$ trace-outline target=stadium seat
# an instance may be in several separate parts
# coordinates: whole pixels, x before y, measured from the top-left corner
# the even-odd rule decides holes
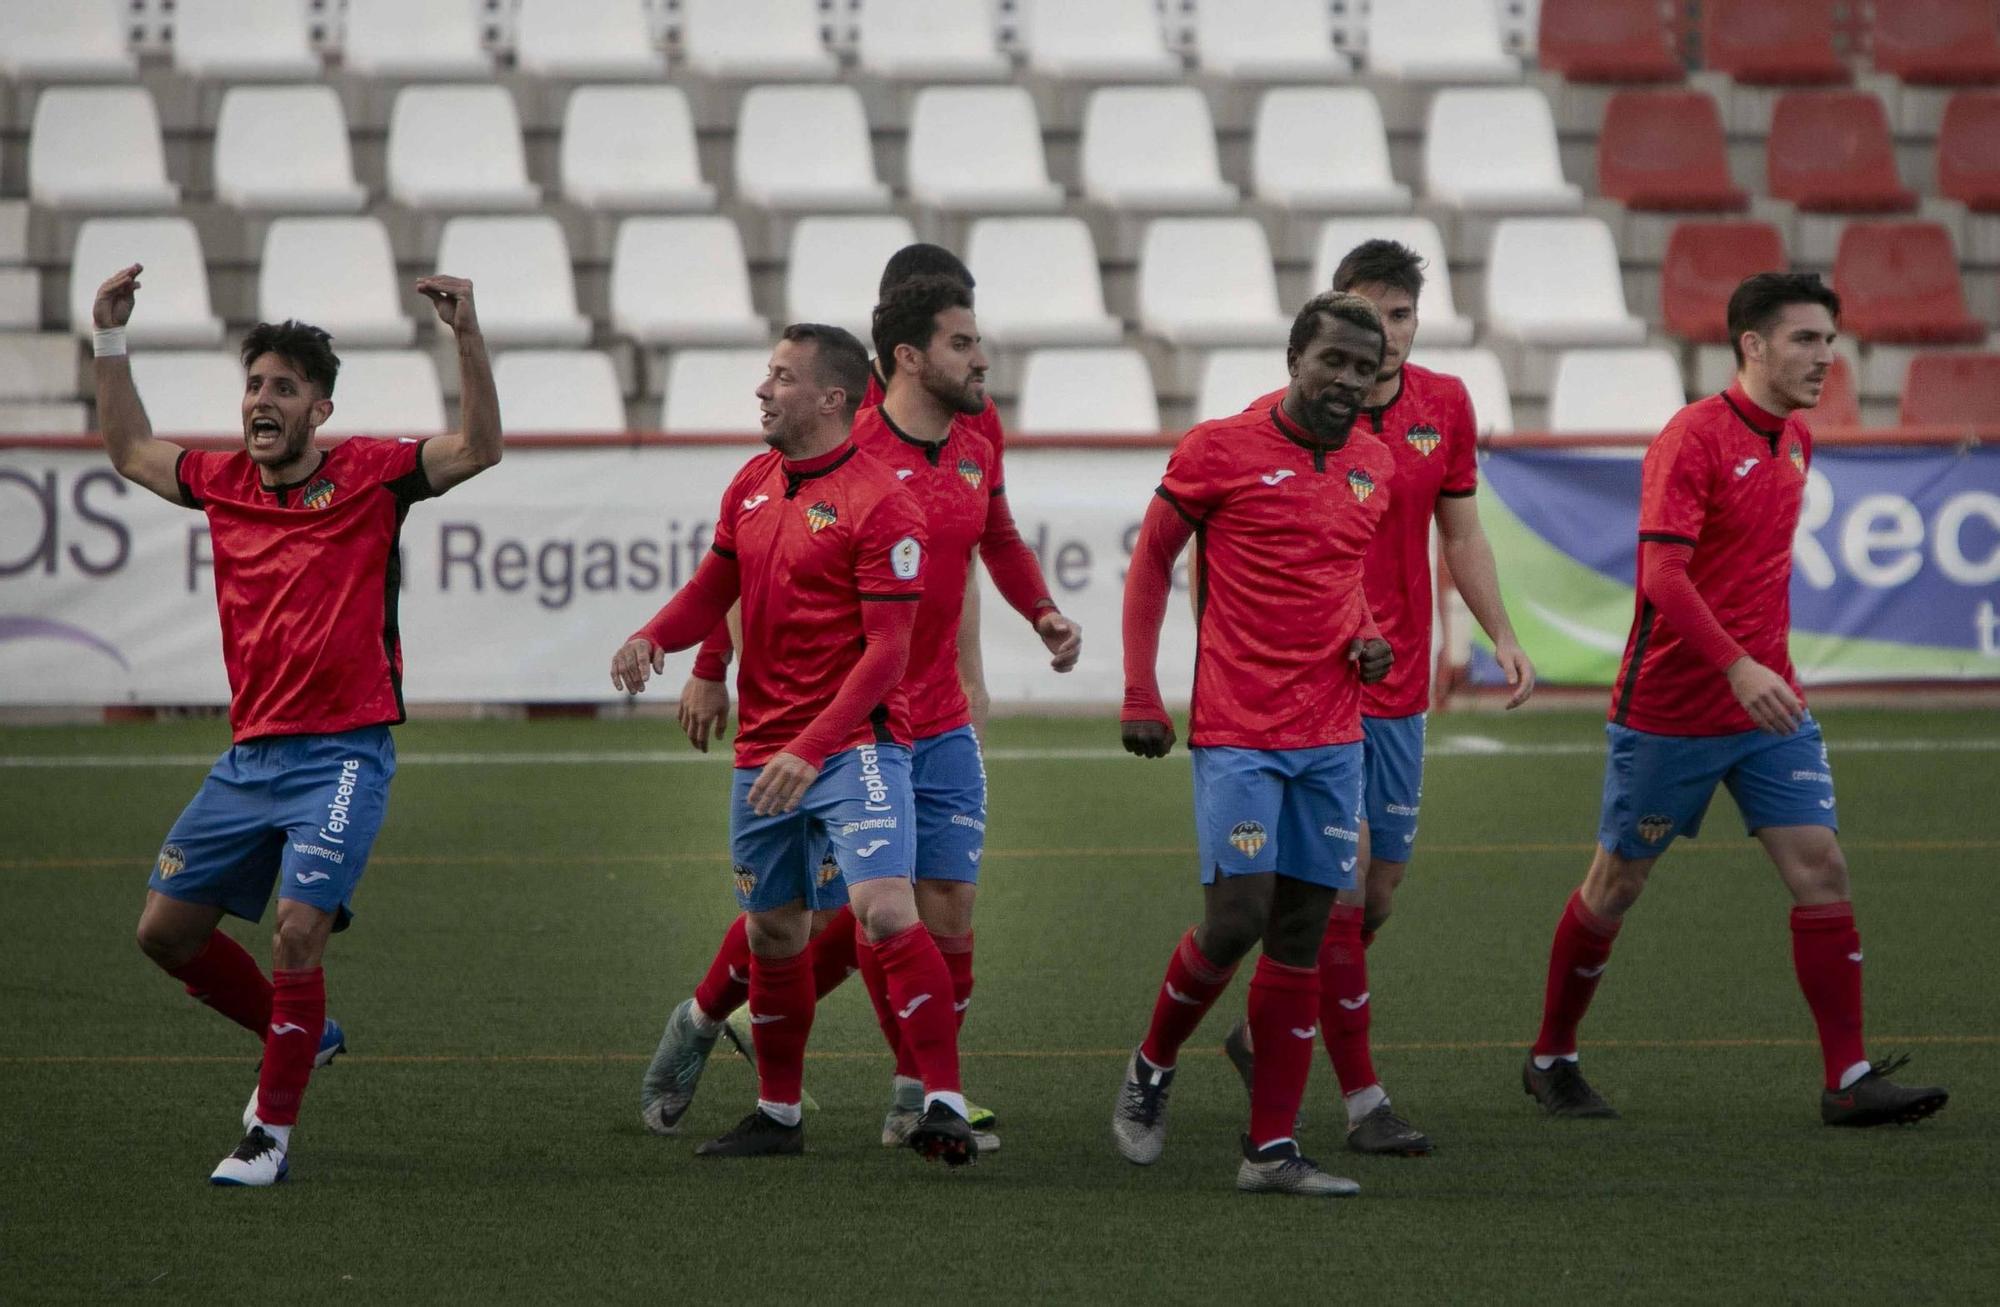
[[[1776,226],[1763,222],[1702,223],[1684,222],[1677,225],[1669,236],[1661,271],[1661,300],[1665,330],[1684,341],[1700,344],[1729,344],[1726,314],[1728,300],[1743,279],[1756,273],[1787,270],[1788,265],[1782,237]]]
[[[1907,84],[1949,86],[2000,82],[2000,13],[1991,0],[1904,0],[1900,4],[1879,0],[1874,6],[1870,44],[1873,67],[1879,72],[1892,75]]]
[[[1162,430],[1154,381],[1144,358],[1137,350],[1126,348],[1046,349],[1031,352],[1024,365],[1015,427],[1021,435],[1154,436]]]
[[[1202,210],[1235,207],[1239,197],[1237,188],[1221,179],[1213,124],[1207,100],[1197,87],[1103,88],[1090,93],[1082,125],[1080,170],[1085,197],[1116,208]]]
[[[891,79],[953,80],[1005,79],[1012,65],[997,47],[991,0],[860,0],[858,58],[861,72]]]
[[[742,79],[755,78],[797,79],[834,77],[838,70],[838,60],[824,45],[820,7],[816,0],[682,0],[682,49],[690,70],[709,77]]]
[[[2000,353],[1951,353],[1921,353],[1911,360],[1903,387],[1900,420],[1905,425],[1959,425],[1991,427],[2000,422]]]
[[[983,218],[972,224],[965,248],[967,263],[977,280],[976,305],[981,333],[997,346],[1012,348],[1039,345],[1094,345],[1119,343],[1123,333],[1122,321],[1106,313],[1097,252],[1088,226],[1078,217]]]
[[[745,254],[736,225],[725,217],[629,217],[618,228],[610,271],[611,325],[616,332],[650,346],[763,344],[770,338],[769,323],[754,312]]]
[[[665,74],[666,58],[655,42],[646,0],[519,0],[514,29],[516,58],[520,71],[537,76],[568,78],[656,78]]]
[[[1367,70],[1392,79],[1431,82],[1467,82],[1515,80],[1521,75],[1520,63],[1504,51],[1497,9],[1491,0],[1397,0],[1373,5],[1367,28]]]
[[[1581,207],[1581,189],[1563,176],[1552,112],[1544,92],[1532,87],[1454,88],[1439,91],[1430,103],[1422,162],[1427,198],[1455,208],[1494,211],[1565,211]]]
[[[93,330],[91,310],[97,287],[111,274],[133,263],[143,264],[143,303],[127,325],[128,337],[134,345],[194,347],[214,346],[222,337],[224,323],[212,313],[206,265],[199,236],[191,221],[177,217],[93,218],[81,223],[72,250],[69,297],[72,334],[86,337]]]
[[[1758,85],[1841,85],[1851,81],[1851,71],[1833,47],[1836,0],[1704,0],[1703,63],[1709,70],[1725,73],[1740,83]]]
[[[1852,223],[1842,232],[1832,282],[1842,301],[1842,329],[1859,341],[1875,343],[1973,344],[1984,341],[1987,328],[1969,315],[1950,234],[1941,224],[1929,222]]]
[[[1951,97],[1944,112],[1938,144],[1937,169],[1940,193],[1979,213],[2000,213],[2000,92],[1959,92]]]
[[[229,88],[223,95],[215,131],[212,168],[216,198],[237,209],[253,211],[334,213],[359,211],[367,202],[368,190],[355,180],[345,113],[335,90],[324,86]]]
[[[1837,354],[1827,376],[1818,405],[1802,414],[1811,429],[1816,432],[1824,429],[1861,427],[1863,422],[1853,370],[1844,356]]]
[[[1548,421],[1552,434],[1657,433],[1687,402],[1678,362],[1668,350],[1656,348],[1566,350],[1558,358],[1551,387]]]
[[[396,93],[387,137],[387,178],[390,197],[415,209],[482,210],[516,210],[534,208],[541,200],[540,188],[528,181],[519,121],[512,95],[501,85],[475,86],[409,86]]]
[[[1260,100],[1253,136],[1251,172],[1256,197],[1292,209],[1356,212],[1405,212],[1411,204],[1410,188],[1393,180],[1382,113],[1373,93],[1363,88],[1284,87],[1267,91]]]
[[[1167,49],[1161,25],[1161,16],[1153,0],[1091,0],[1090,4],[1069,0],[1024,0],[1021,13],[1029,71],[1054,78],[1086,81],[1170,79],[1181,74],[1181,59]]]
[[[1288,379],[1285,351],[1280,347],[1222,349],[1210,351],[1204,360],[1194,411],[1194,421],[1201,422],[1232,416],[1243,411],[1251,402],[1286,384]]]
[[[304,0],[178,0],[175,10],[172,48],[174,67],[184,75],[239,80],[305,78],[318,76],[321,62],[314,49]]]
[[[1494,334],[1530,344],[1550,346],[1639,344],[1645,338],[1646,324],[1627,312],[1617,251],[1610,229],[1596,217],[1506,219],[1495,227],[1486,273],[1486,320]]]
[[[1848,213],[1906,212],[1917,208],[1917,198],[1899,179],[1888,120],[1881,99],[1868,92],[1787,92],[1776,101],[1767,146],[1767,169],[1770,194],[1809,212]]]
[[[52,87],[42,91],[35,103],[28,145],[28,194],[33,203],[50,207],[126,211],[169,208],[179,202],[180,188],[168,180],[159,119],[151,94],[142,87]]]
[[[832,323],[853,332],[865,343],[872,340],[871,315],[878,293],[881,270],[891,254],[916,239],[910,221],[898,215],[839,217],[811,217],[800,220],[793,228],[786,271],[786,320]]]
[[[1599,192],[1635,210],[1741,212],[1748,207],[1748,196],[1732,182],[1721,116],[1714,100],[1703,91],[1619,91],[1610,98],[1598,144]]]
[[[1032,97],[1024,87],[927,87],[917,93],[911,107],[906,156],[910,199],[942,210],[999,212],[1059,209],[1063,203],[1063,188],[1049,179],[1038,117]]]
[[[1686,71],[1673,49],[1671,32],[1657,0],[1541,0],[1538,22],[1537,58],[1542,69],[1559,74],[1569,82],[1627,84],[1682,81]]]
[[[333,333],[337,349],[351,346],[406,347],[414,340],[414,325],[405,313],[405,289],[398,280],[388,235],[380,221],[370,217],[278,218],[266,231],[258,281],[258,315],[267,322],[296,317]],[[483,305],[485,288],[479,287],[479,302]]]
[[[1314,293],[1331,287],[1334,270],[1347,253],[1369,239],[1396,240],[1425,259],[1425,282],[1420,298],[1420,339],[1428,345],[1461,346],[1472,342],[1475,323],[1457,312],[1442,236],[1435,222],[1425,217],[1393,217],[1374,219],[1334,219],[1323,224],[1316,238],[1310,289]]]
[[[569,251],[562,229],[552,216],[540,214],[498,217],[455,217],[446,222],[440,237],[436,267],[438,272],[470,279],[475,283],[479,319],[485,336],[494,346],[527,345],[581,346],[589,341],[593,325],[578,313]],[[433,317],[441,334],[450,330]]]
[[[1334,48],[1326,0],[1237,0],[1227,5],[1212,0],[1195,6],[1194,35],[1198,65],[1204,73],[1235,80],[1291,80],[1320,81],[1348,76],[1352,70],[1347,57]]]
[[[517,350],[501,352],[492,365],[503,427],[509,435],[618,435],[628,430],[622,394],[611,357],[603,352],[587,350]]]
[[[852,85],[820,86],[757,86],[746,94],[739,110],[734,149],[734,176],[737,196],[750,203],[773,209],[875,209],[887,205],[890,187],[876,179],[869,129],[860,95]]]
[[[754,393],[768,375],[770,349],[692,350],[677,351],[668,359],[661,428],[671,433],[706,433],[754,436],[761,434],[759,402]]]
[[[228,350],[137,351],[129,357],[132,377],[153,432],[160,436],[241,436],[243,428],[241,403],[245,388],[245,372],[238,355]]]
[[[1510,433],[1515,429],[1509,386],[1499,359],[1490,349],[1428,349],[1420,342],[1427,326],[1420,330],[1420,340],[1410,360],[1422,367],[1456,376],[1464,382],[1474,407],[1477,431],[1481,435]]]
[[[341,353],[341,365],[334,396],[336,410],[320,430],[330,435],[428,436],[447,431],[444,401],[434,357],[422,350],[366,350]]]
[[[694,127],[684,91],[671,85],[581,87],[572,92],[566,104],[560,148],[560,174],[563,197],[591,209],[698,210],[714,206],[716,189],[701,178]]]
[[[126,80],[136,73],[136,59],[127,46],[126,0],[71,0],[57,5],[45,0],[0,0],[0,77],[12,79],[84,80],[101,78]]]
[[[346,0],[345,35],[342,48],[345,71],[371,77],[487,77],[493,73],[493,61],[482,47],[479,7],[464,0]]]
[[[1140,250],[1137,287],[1137,310],[1140,328],[1180,347],[1275,344],[1287,339],[1291,320],[1279,310],[1271,251],[1262,225],[1253,218],[1157,218],[1147,225]]]

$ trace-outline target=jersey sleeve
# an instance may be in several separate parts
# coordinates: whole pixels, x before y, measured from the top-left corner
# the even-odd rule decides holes
[[[1190,526],[1198,526],[1220,506],[1225,496],[1214,465],[1213,442],[1203,430],[1197,429],[1182,440],[1173,452],[1156,493],[1177,511]]]
[[[218,456],[202,450],[183,449],[177,457],[175,473],[182,501],[187,508],[202,509],[208,496],[207,488],[209,480],[218,461]]]
[[[854,565],[857,589],[863,600],[914,601],[922,596],[924,555],[927,542],[923,513],[914,496],[899,485],[880,498],[858,526],[854,542]]]
[[[743,498],[741,490],[754,463],[738,471],[725,488],[719,506],[711,549],[730,560],[736,558],[736,531],[738,506]]]
[[[1456,386],[1455,400],[1444,436],[1446,445],[1447,463],[1440,493],[1446,496],[1463,497],[1475,494],[1478,482],[1477,461],[1477,430],[1476,413],[1467,388],[1460,381]]]
[[[1643,462],[1639,533],[1641,541],[1696,545],[1705,519],[1712,480],[1712,458],[1706,443],[1693,434],[1682,420],[1677,419],[1652,443]]]

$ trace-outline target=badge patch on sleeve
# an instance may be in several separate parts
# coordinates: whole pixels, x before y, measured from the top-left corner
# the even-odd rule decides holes
[[[891,551],[892,570],[895,577],[902,580],[909,580],[917,577],[921,564],[921,547],[915,537],[904,537],[895,544]]]

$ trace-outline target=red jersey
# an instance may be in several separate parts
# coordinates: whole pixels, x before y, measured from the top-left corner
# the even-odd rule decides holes
[[[989,442],[994,453],[993,478],[996,484],[1001,483],[1000,464],[1004,454],[1004,432],[994,401],[989,397],[982,412],[967,419],[972,428]],[[886,395],[886,387],[879,369],[879,361],[871,361],[869,380],[861,406],[863,410],[881,405]]]
[[[886,466],[848,441],[822,457],[794,464],[773,449],[754,458],[731,480],[718,515],[714,550],[739,564],[743,652],[737,674],[739,725],[734,754],[737,767],[759,767],[784,749],[832,703],[864,649],[862,602],[918,602],[922,596],[926,531],[921,509]],[[871,741],[911,743],[905,693],[896,687],[830,755]]]
[[[1755,660],[1782,676],[1804,701],[1789,654],[1789,588],[1794,533],[1801,509],[1811,453],[1810,431],[1797,415],[1781,419],[1757,407],[1737,384],[1725,392],[1690,404],[1678,413],[1649,447],[1643,463],[1638,542],[1690,545],[1689,578],[1724,630]],[[1716,668],[1697,656],[1651,603],[1640,580],[1635,618],[1611,701],[1610,721],[1648,733],[1685,736],[1717,735],[1757,730]]]
[[[1197,653],[1190,719],[1190,745],[1290,750],[1361,740],[1359,676],[1347,655],[1351,640],[1375,632],[1365,597],[1362,560],[1389,507],[1395,464],[1387,447],[1357,426],[1340,449],[1324,451],[1275,404],[1264,410],[1199,424],[1176,446],[1158,492],[1196,531],[1201,549],[1196,561]]]
[[[1477,492],[1477,428],[1469,392],[1459,378],[1406,363],[1400,371],[1397,394],[1382,407],[1363,410],[1371,430],[1393,454],[1395,494],[1380,528],[1369,547],[1364,566],[1366,592],[1372,614],[1394,654],[1393,668],[1382,682],[1363,687],[1362,713],[1377,718],[1405,717],[1426,711],[1429,705],[1434,607],[1429,534],[1440,497],[1470,497]],[[1281,402],[1287,391],[1280,389],[1252,404],[1252,412]]]
[[[247,452],[182,451],[175,467],[185,505],[203,510],[209,522],[217,603],[231,697],[230,716],[234,741],[277,735],[328,734],[404,720],[398,619],[399,575],[398,536],[408,505],[434,494],[421,468],[421,442],[353,437],[325,447],[320,465],[300,481],[267,489]]]

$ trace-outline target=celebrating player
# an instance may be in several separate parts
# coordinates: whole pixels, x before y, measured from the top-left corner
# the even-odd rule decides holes
[[[1387,675],[1394,655],[1369,614],[1362,559],[1387,510],[1395,459],[1379,440],[1353,427],[1382,362],[1386,337],[1375,307],[1360,296],[1329,291],[1306,303],[1294,321],[1288,347],[1289,389],[1269,408],[1198,425],[1178,445],[1142,525],[1125,588],[1123,747],[1144,758],[1163,757],[1176,738],[1160,697],[1154,664],[1174,559],[1193,535],[1201,540],[1196,563],[1197,655],[1190,724],[1204,916],[1173,952],[1145,1039],[1130,1059],[1111,1122],[1118,1148],[1134,1164],[1154,1163],[1164,1146],[1168,1100],[1180,1047],[1228,984],[1241,958],[1261,940],[1264,947],[1249,992],[1249,1022],[1258,1050],[1237,1183],[1240,1190],[1326,1196],[1359,1192],[1354,1182],[1326,1174],[1301,1154],[1292,1131],[1310,1067],[1319,1009],[1318,951],[1337,890],[1354,886],[1362,801],[1361,688]]]
[[[1731,295],[1726,317],[1739,369],[1732,387],[1681,409],[1649,447],[1643,463],[1636,613],[1610,706],[1607,759],[1597,849],[1580,888],[1571,895],[1556,929],[1547,975],[1542,1027],[1523,1069],[1523,1086],[1551,1116],[1616,1117],[1616,1110],[1585,1081],[1578,1064],[1578,1027],[1604,972],[1624,917],[1641,895],[1653,866],[1678,836],[1696,837],[1717,784],[1726,785],[1794,900],[1790,918],[1794,969],[1818,1029],[1824,1067],[1821,1119],[1829,1125],[1864,1126],[1921,1120],[1946,1104],[1945,1089],[1902,1087],[1887,1077],[1902,1061],[1870,1065],[1863,1045],[1861,951],[1837,829],[1832,777],[1821,733],[1805,704],[1788,652],[1791,552],[1812,456],[1811,434],[1796,413],[1818,403],[1833,353],[1840,300],[1814,275],[1766,273],[1747,278]]]
[[[134,264],[102,283],[93,306],[99,426],[117,472],[170,502],[206,513],[212,541],[234,740],[171,829],[159,854],[137,931],[140,948],[197,999],[259,1036],[265,1050],[242,1141],[210,1176],[217,1185],[269,1186],[286,1177],[290,1139],[310,1073],[346,1048],[342,1029],[327,1016],[322,960],[330,934],[349,925],[354,895],[385,812],[396,756],[388,727],[404,719],[398,622],[398,534],[407,509],[498,463],[502,453],[499,407],[469,281],[436,275],[415,283],[455,335],[461,375],[462,421],[458,433],[422,441],[353,438],[321,447],[315,435],[332,414],[338,363],[326,332],[297,322],[257,325],[243,341],[242,451],[192,451],[154,437],[133,381],[124,338],[143,270]],[[224,914],[260,921],[275,879],[279,888],[271,977],[218,925]]]

